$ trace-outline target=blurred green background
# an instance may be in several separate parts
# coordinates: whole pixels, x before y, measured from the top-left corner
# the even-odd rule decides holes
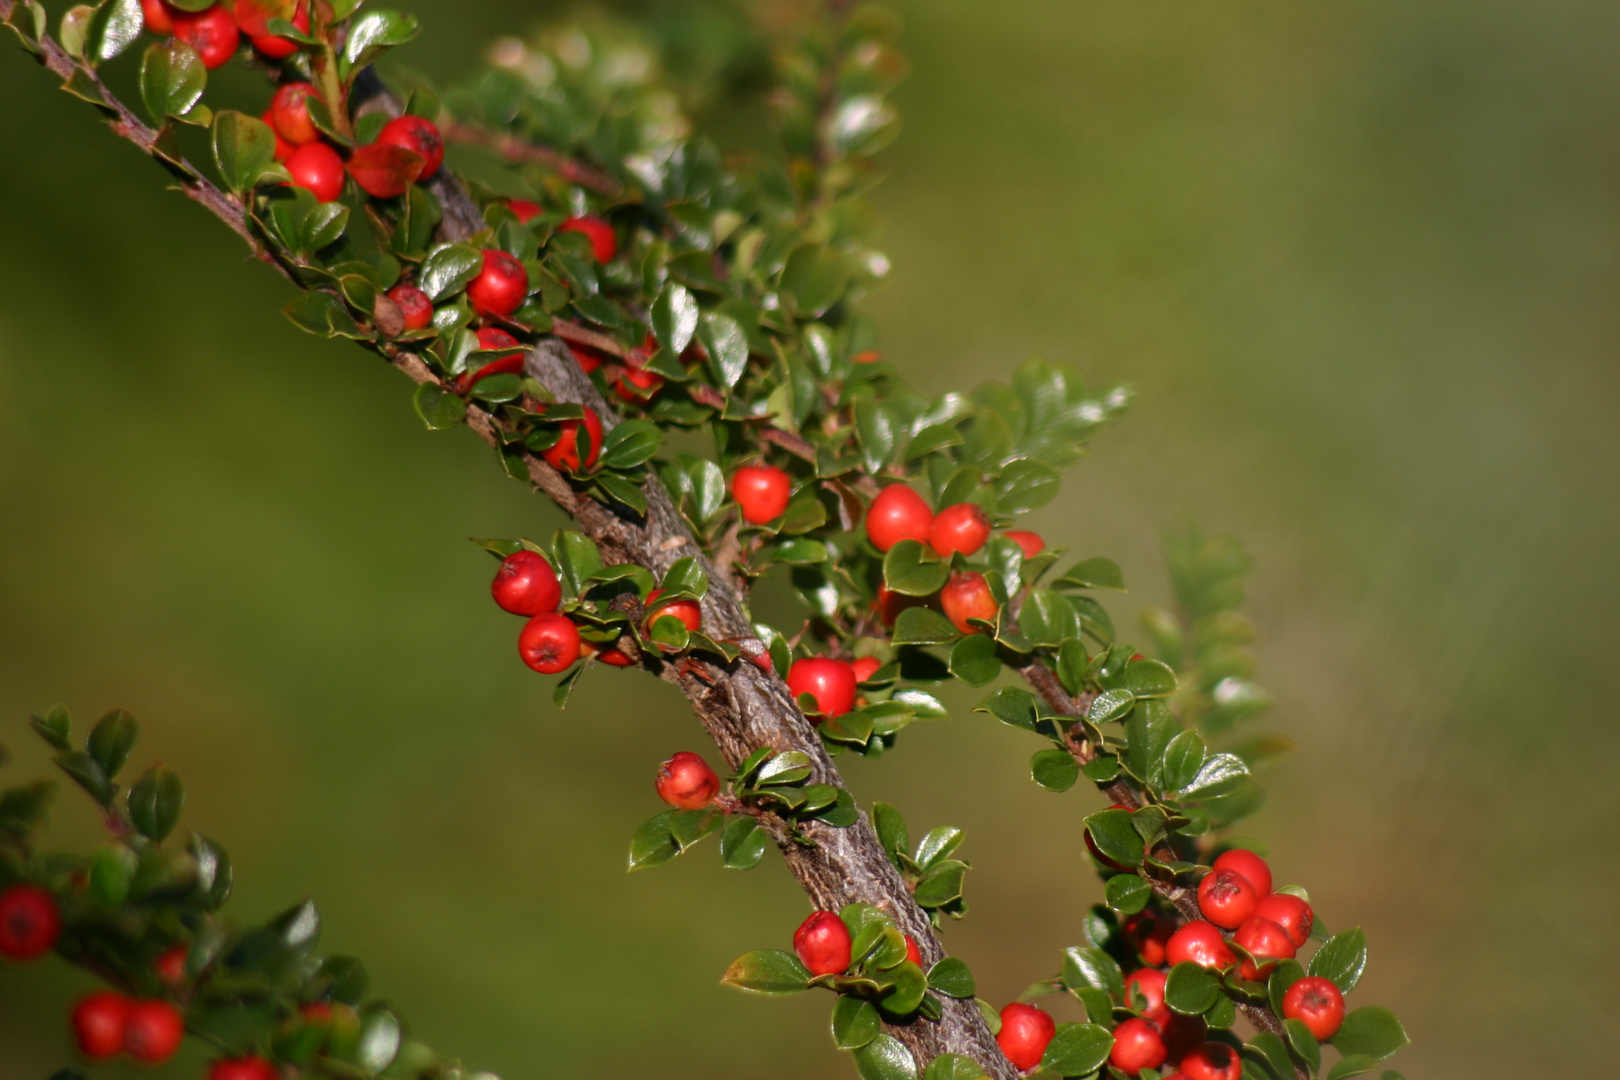
[[[1268,778],[1273,796],[1251,831],[1268,839],[1280,879],[1308,885],[1328,926],[1364,925],[1374,946],[1359,1001],[1394,1006],[1416,1041],[1397,1063],[1408,1075],[1435,1078],[1607,1071],[1616,1035],[1616,692],[1620,305],[1620,8],[1605,3],[1377,2],[1169,4],[903,2],[914,74],[898,96],[908,122],[879,193],[894,282],[872,302],[890,355],[931,391],[997,377],[1034,352],[1137,387],[1140,401],[1036,521],[1051,541],[1120,560],[1134,591],[1111,605],[1118,621],[1165,596],[1155,537],[1183,514],[1245,538],[1260,560],[1252,591],[1261,679],[1280,699],[1269,724],[1301,744]],[[13,776],[44,771],[23,716],[62,699],[85,720],[121,703],[147,724],[137,764],[161,756],[190,781],[186,823],[226,842],[238,864],[237,913],[257,918],[312,893],[323,907],[326,949],[359,954],[423,1040],[513,1080],[585,1074],[803,1078],[854,1075],[831,1047],[820,996],[767,1003],[720,989],[717,975],[737,952],[785,942],[806,907],[775,858],[751,875],[722,873],[712,851],[645,875],[623,873],[626,837],[652,811],[655,762],[703,737],[675,694],[636,675],[595,674],[563,714],[513,654],[514,623],[487,601],[492,563],[465,536],[549,533],[558,515],[501,474],[471,435],[423,432],[402,379],[353,348],[305,337],[277,314],[288,289],[29,61],[8,47],[0,63],[0,738],[17,753]],[[1025,778],[1032,742],[962,710],[954,721],[908,730],[897,755],[849,769],[859,796],[897,801],[917,829],[948,822],[967,828],[972,914],[947,935],[998,1002],[1049,971],[1099,887],[1082,866],[1075,825],[1100,799],[1047,795]],[[40,1078],[69,1059],[62,1014],[84,978],[51,962],[0,972],[0,1074]],[[401,60],[448,80],[470,70],[486,40],[545,14],[537,4],[414,0],[430,30]],[[64,792],[54,837],[81,847],[96,833],[86,802]]]

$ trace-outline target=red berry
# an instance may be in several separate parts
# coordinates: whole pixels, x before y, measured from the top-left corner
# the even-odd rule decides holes
[[[923,963],[919,947],[914,939],[908,933],[904,937],[906,945],[907,955],[907,959],[911,962],[919,966]]]
[[[454,387],[458,393],[465,393],[482,379],[499,374],[523,374],[525,354],[520,350],[484,363],[474,371],[465,371],[455,380]],[[511,335],[498,328],[486,327],[477,331],[476,336],[480,350],[521,349],[520,343]]]
[[[581,645],[581,652],[583,656],[595,656],[598,661],[612,666],[623,667],[633,666],[634,660],[615,646],[600,644],[582,640]]]
[[[670,805],[683,810],[701,809],[711,803],[719,791],[720,778],[698,753],[679,752],[662,763],[655,781],[655,787],[660,798]]]
[[[1295,955],[1295,948],[1284,929],[1270,920],[1256,916],[1246,920],[1235,932],[1233,941],[1249,953],[1254,959],[1244,958],[1241,963],[1240,973],[1244,979],[1258,980],[1266,978],[1275,969],[1277,960],[1291,958]]]
[[[289,38],[271,35],[268,25],[273,13],[269,11],[257,0],[234,0],[233,13],[241,32],[248,36],[256,50],[270,59],[284,59],[294,54],[300,47],[298,43]],[[289,21],[299,32],[307,34],[310,28],[310,17],[307,3],[300,0]]]
[[[487,248],[483,253],[483,266],[481,272],[467,287],[466,292],[469,302],[480,315],[507,316],[521,307],[528,293],[530,285],[527,271],[520,261],[506,252]]]
[[[1019,1002],[1013,1002],[1004,1007],[1000,1014],[1002,1026],[996,1037],[998,1045],[1009,1060],[1021,1071],[1026,1071],[1038,1065],[1055,1033],[1056,1024],[1050,1014],[1035,1006]]]
[[[1326,978],[1307,976],[1296,981],[1284,994],[1282,1004],[1284,1018],[1301,1020],[1319,1042],[1332,1038],[1340,1028],[1344,1019],[1345,1007],[1343,996],[1336,984]]]
[[[543,613],[532,617],[519,634],[519,652],[524,662],[534,670],[543,674],[554,674],[565,670],[578,660],[582,648],[578,631],[574,623],[564,616],[556,613]]]
[[[542,213],[542,208],[538,203],[528,200],[514,198],[507,200],[507,205],[517,218],[521,224],[527,224],[535,217]]]
[[[1166,945],[1175,929],[1173,923],[1158,913],[1146,910],[1124,920],[1124,929],[1136,948],[1138,957],[1146,965],[1153,967],[1164,966],[1166,959]]]
[[[810,694],[816,702],[816,717],[836,717],[848,712],[854,707],[857,683],[853,666],[843,661],[826,657],[813,657],[794,661],[790,668],[787,679],[788,688],[795,698],[804,693]]]
[[[579,232],[588,238],[594,255],[597,261],[604,264],[612,260],[617,250],[617,240],[611,225],[601,218],[593,216],[582,216],[567,218],[558,228],[559,232]]]
[[[933,515],[925,500],[908,485],[897,483],[885,487],[874,499],[868,512],[865,525],[868,538],[879,551],[886,552],[902,540],[928,541]]]
[[[431,325],[435,307],[425,292],[413,285],[401,283],[388,291],[387,296],[400,308],[406,330],[424,329]]]
[[[1242,1080],[1242,1062],[1237,1052],[1226,1044],[1217,1042],[1205,1042],[1191,1049],[1182,1057],[1179,1068],[1187,1080]]]
[[[591,407],[585,405],[583,421],[570,420],[560,423],[561,435],[557,443],[542,453],[543,459],[560,471],[576,472],[594,465],[599,455],[602,443],[602,425],[599,417]],[[586,438],[586,453],[582,464],[579,450],[579,433],[582,423]]]
[[[279,1074],[274,1065],[262,1058],[249,1056],[241,1058],[221,1060],[213,1062],[207,1074],[207,1080],[277,1080]]]
[[[363,191],[374,198],[394,198],[404,194],[416,177],[422,173],[422,158],[413,151],[404,147],[373,142],[355,149],[349,159],[347,166],[349,174]]]
[[[793,944],[796,954],[813,975],[840,974],[847,970],[851,961],[851,936],[847,926],[837,914],[829,911],[818,911],[811,914],[794,933]]]
[[[261,116],[261,121],[265,123],[271,130],[275,141],[274,158],[277,162],[285,163],[295,150],[296,146],[285,139],[275,125],[272,113],[267,109]]]
[[[944,508],[934,519],[930,528],[928,542],[935,552],[942,557],[948,557],[958,551],[965,556],[971,556],[983,547],[990,534],[990,520],[979,505],[971,503],[961,503]]]
[[[1012,540],[1019,546],[1025,559],[1030,559],[1043,552],[1045,546],[1043,538],[1035,532],[1022,530],[1011,530],[1003,534],[1008,538]]]
[[[1255,916],[1267,919],[1282,927],[1296,949],[1303,946],[1309,938],[1314,923],[1314,914],[1309,904],[1299,897],[1286,893],[1274,893],[1260,899],[1255,910]]]
[[[1132,1018],[1122,1022],[1113,1030],[1114,1041],[1109,1060],[1114,1067],[1131,1076],[1137,1076],[1143,1069],[1159,1067],[1167,1060],[1167,1051],[1161,1033],[1157,1027],[1146,1019]]]
[[[782,515],[788,506],[791,497],[792,479],[786,471],[770,465],[750,465],[739,468],[732,478],[731,492],[741,511],[744,520],[752,524],[764,524]]]
[[[1217,869],[1204,876],[1198,887],[1198,901],[1201,914],[1213,924],[1228,929],[1234,929],[1252,916],[1260,897],[1249,879],[1231,870]]]
[[[99,991],[82,998],[72,1011],[71,1022],[78,1049],[88,1058],[97,1060],[111,1058],[124,1050],[125,1030],[131,1003],[126,997],[111,991]]]
[[[184,1020],[180,1012],[169,1002],[155,999],[142,999],[129,1002],[124,1031],[124,1049],[137,1061],[154,1065],[168,1060],[180,1046],[184,1035]]]
[[[977,619],[993,623],[996,619],[999,607],[983,574],[976,572],[954,574],[939,594],[944,613],[956,628],[963,633],[979,633],[982,629],[969,624],[968,619]]]
[[[570,343],[568,346],[569,350],[586,374],[591,374],[601,367],[602,359],[595,351],[585,346]]]
[[[431,176],[437,172],[442,164],[444,153],[444,143],[442,135],[436,124],[425,118],[412,115],[403,115],[390,121],[382,128],[375,141],[380,144],[397,146],[411,151],[422,159],[422,165],[414,180]]]
[[[1210,970],[1222,970],[1235,963],[1235,955],[1216,926],[1209,922],[1196,920],[1183,925],[1172,934],[1166,946],[1166,960],[1171,966],[1188,960]]]
[[[1125,980],[1125,1000],[1128,1005],[1156,1024],[1162,1025],[1169,1019],[1170,1011],[1164,1002],[1165,973],[1154,968],[1146,967],[1132,972]],[[1132,993],[1133,988],[1140,995],[1141,1005]]]
[[[663,377],[654,372],[642,368],[626,367],[614,385],[615,394],[627,403],[638,404],[644,403],[657,393],[664,383]]]
[[[182,944],[168,949],[154,960],[153,968],[163,982],[170,985],[177,985],[184,982],[186,977],[186,966],[189,955],[189,946]]]
[[[874,657],[858,657],[851,662],[851,668],[855,675],[857,683],[864,683],[874,675],[883,665],[882,661]]]
[[[561,599],[561,589],[558,577],[549,562],[543,556],[524,548],[504,558],[492,584],[492,594],[497,604],[508,613],[526,616],[533,616],[556,611]]]
[[[909,608],[929,605],[927,599],[895,592],[880,584],[874,606],[885,626],[894,626],[900,613]]]
[[[318,95],[316,89],[309,82],[291,82],[280,85],[272,97],[268,111],[269,122],[286,141],[296,146],[317,142],[321,135],[309,113],[308,100]]]
[[[162,0],[141,0],[145,29],[155,35],[171,35],[174,31],[173,17],[176,11]]]
[[[653,625],[661,616],[672,616],[679,620],[689,632],[695,632],[701,629],[702,617],[700,604],[696,600],[684,599],[671,600],[660,604],[656,602],[663,593],[663,589],[654,589],[647,598],[647,617],[644,626],[644,633],[650,636]]]
[[[321,202],[333,202],[342,196],[346,172],[344,162],[334,149],[322,142],[314,142],[300,147],[290,155],[285,164],[294,185],[307,189]]]
[[[240,42],[239,28],[230,14],[219,3],[199,12],[173,11],[171,15],[174,36],[190,45],[208,70],[213,70],[228,62],[237,50]]]
[[[35,885],[17,884],[0,893],[0,953],[13,959],[30,960],[42,955],[54,946],[61,930],[61,919],[57,903],[52,893]]]
[[[1258,855],[1245,849],[1230,849],[1216,858],[1213,864],[1214,869],[1231,871],[1245,877],[1253,886],[1257,896],[1264,897],[1272,892],[1272,874],[1266,861]]]

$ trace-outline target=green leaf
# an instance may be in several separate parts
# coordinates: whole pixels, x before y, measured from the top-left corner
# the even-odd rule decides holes
[[[1268,981],[1268,998],[1273,1012],[1279,1016],[1283,1014],[1282,1001],[1286,992],[1295,982],[1304,977],[1306,973],[1302,965],[1296,960],[1290,958],[1280,961]]]
[[[467,242],[442,245],[427,256],[418,273],[417,286],[436,303],[460,291],[479,275],[483,265],[483,253]]]
[[[729,869],[751,869],[762,861],[770,837],[754,817],[740,816],[728,822],[721,836],[720,847],[723,866]]]
[[[459,426],[465,417],[466,401],[455,394],[448,393],[435,384],[423,383],[418,386],[413,396],[413,407],[429,430],[444,430]]]
[[[930,988],[950,997],[961,999],[971,999],[976,993],[975,980],[967,964],[959,958],[947,956],[931,967],[928,973],[928,981]]]
[[[394,11],[372,11],[351,22],[342,55],[349,72],[370,64],[387,49],[410,41],[420,32],[420,25],[414,16]]]
[[[1196,778],[1203,763],[1206,750],[1202,739],[1195,731],[1187,730],[1175,736],[1166,748],[1163,764],[1163,785],[1166,790],[1173,791],[1184,788]]]
[[[1108,879],[1105,891],[1108,906],[1123,915],[1133,915],[1145,908],[1152,895],[1151,886],[1139,876],[1132,874],[1120,874]]]
[[[167,117],[184,115],[200,100],[206,87],[207,77],[206,68],[193,49],[178,38],[171,37],[152,44],[145,50],[139,75],[139,89],[145,108],[155,123],[161,125]]]
[[[673,355],[678,356],[689,346],[697,330],[699,321],[698,306],[690,291],[684,286],[672,281],[666,284],[654,301],[650,314],[653,331],[658,343]]]
[[[1153,698],[1167,696],[1175,691],[1178,683],[1174,671],[1160,661],[1146,658],[1128,662],[1125,669],[1125,686],[1138,698]]]
[[[344,235],[350,216],[350,207],[340,202],[318,203],[305,217],[300,226],[300,249],[309,252],[319,251],[334,243]]]
[[[952,674],[972,686],[981,687],[994,681],[1000,674],[1002,666],[996,642],[987,635],[972,634],[962,636],[956,641],[950,652],[949,669]]]
[[[948,856],[958,848],[966,837],[962,830],[952,826],[941,826],[929,831],[917,845],[915,860],[918,865],[926,869]]]
[[[1095,725],[1124,719],[1131,712],[1136,700],[1131,691],[1124,689],[1107,690],[1093,700],[1087,712],[1087,718]]]
[[[95,800],[104,807],[110,806],[115,789],[98,762],[87,753],[67,751],[54,756],[55,763]]]
[[[940,560],[920,542],[913,540],[900,540],[885,554],[883,564],[884,582],[891,591],[910,596],[928,596],[939,591],[949,578],[949,563]]]
[[[1345,995],[1354,990],[1365,969],[1367,961],[1367,943],[1365,935],[1360,928],[1352,928],[1335,935],[1324,942],[1312,957],[1307,968],[1307,974],[1330,979]]]
[[[629,848],[628,869],[632,871],[663,865],[680,853],[680,847],[671,833],[671,827],[676,811],[668,810],[655,815],[634,832]]]
[[[840,995],[834,1006],[831,1019],[831,1031],[835,1045],[842,1050],[855,1050],[867,1044],[881,1032],[882,1021],[877,1009],[870,1001],[851,995]]]
[[[107,778],[113,779],[126,762],[137,740],[139,729],[135,718],[122,708],[109,713],[99,721],[88,738],[87,751],[100,765]]]
[[[178,822],[185,796],[183,785],[176,772],[158,763],[150,767],[128,792],[127,803],[131,822],[139,833],[155,841],[161,841],[168,836]]]
[[[1320,1047],[1314,1036],[1301,1020],[1289,1018],[1284,1020],[1284,1026],[1289,1044],[1297,1056],[1307,1064],[1312,1075],[1320,1072]]]
[[[121,54],[139,35],[143,27],[143,16],[139,0],[102,0],[91,16],[87,25],[84,56],[94,62],[109,60]]]
[[[1003,470],[998,484],[999,492],[998,508],[1005,513],[1020,513],[1043,506],[1056,496],[1061,486],[1061,480],[1058,473],[1046,465],[1027,459],[1014,462]]]
[[[1252,1052],[1258,1053],[1273,1074],[1281,1080],[1291,1080],[1294,1073],[1294,1066],[1286,1046],[1280,1037],[1270,1032],[1260,1032],[1253,1037],[1247,1048]]]
[[[721,828],[724,822],[724,814],[714,809],[677,810],[669,821],[669,834],[683,853],[704,838]]]
[[[1184,961],[1173,966],[1166,979],[1164,997],[1166,1005],[1176,1013],[1189,1016],[1201,1015],[1209,1010],[1221,995],[1220,986],[1215,976],[1191,961]]]
[[[899,423],[893,410],[870,398],[862,398],[856,401],[854,412],[855,427],[863,463],[868,472],[875,475],[880,472],[892,459],[897,440]]]
[[[898,865],[897,856],[908,852],[910,847],[906,824],[900,812],[893,805],[883,802],[878,802],[873,805],[872,817],[874,826],[881,844],[891,861]]]
[[[756,950],[743,954],[731,963],[722,978],[722,983],[743,990],[767,996],[782,996],[807,990],[811,974],[796,955],[778,950]]]
[[[120,843],[98,849],[91,857],[88,874],[90,894],[99,902],[109,908],[119,908],[126,902],[139,859],[130,848]]]
[[[961,1054],[947,1053],[935,1057],[929,1064],[923,1074],[923,1080],[976,1080],[987,1075],[987,1070],[971,1058]]]
[[[902,611],[896,620],[892,641],[893,645],[937,644],[955,640],[960,634],[947,618],[939,613],[925,607],[911,607]]]
[[[709,585],[708,577],[700,559],[696,557],[685,557],[676,561],[663,576],[659,586],[667,593],[685,593],[701,599],[706,593]]]
[[[1064,640],[1076,638],[1081,632],[1080,620],[1068,600],[1050,589],[1035,589],[1029,595],[1019,615],[1019,628],[1035,645],[1058,648]]]
[[[208,911],[217,910],[229,898],[233,885],[233,867],[227,851],[221,846],[201,834],[192,833],[188,847],[196,870],[196,882],[201,906]]]
[[[1125,590],[1125,584],[1119,566],[1107,558],[1097,557],[1079,563],[1072,567],[1053,583],[1055,588]]]
[[[975,707],[974,712],[987,712],[1009,725],[1033,732],[1038,730],[1040,715],[1036,701],[1031,693],[1016,687],[1001,687]]]
[[[1082,773],[1090,780],[1099,784],[1111,783],[1119,774],[1121,770],[1119,759],[1112,755],[1101,755],[1082,767]]]
[[[307,332],[326,337],[345,337],[353,339],[367,338],[340,300],[328,293],[316,289],[300,294],[283,309],[284,314],[296,325]]]
[[[641,487],[633,481],[613,472],[603,472],[594,477],[594,483],[606,497],[607,500],[627,508],[639,517],[645,517],[648,506],[646,497]]]
[[[1369,1072],[1376,1067],[1377,1059],[1361,1055],[1344,1056],[1331,1067],[1326,1076],[1326,1080],[1339,1080]]]
[[[802,751],[783,751],[774,755],[760,767],[756,775],[756,785],[779,785],[800,783],[809,777],[812,770],[810,757]]]
[[[52,747],[58,751],[67,752],[72,751],[70,716],[65,707],[59,704],[50,709],[44,717],[35,714],[30,716],[30,724],[34,731]]]
[[[1031,774],[1034,781],[1047,790],[1061,793],[1072,787],[1079,777],[1080,768],[1072,755],[1064,749],[1050,748],[1036,752],[1031,761]]]
[[[1340,1029],[1331,1041],[1336,1048],[1347,1057],[1360,1055],[1376,1060],[1387,1058],[1411,1042],[1400,1022],[1389,1009],[1378,1006],[1365,1006],[1347,1014]]]
[[[212,128],[212,144],[215,160],[227,189],[239,195],[252,189],[274,161],[275,135],[265,123],[258,119],[233,110],[224,110],[216,114]]]
[[[884,967],[885,978],[893,981],[892,989],[878,1000],[883,1009],[891,1015],[904,1016],[915,1012],[922,1002],[928,991],[927,978],[921,968],[905,959],[904,938],[898,940],[898,949],[890,949],[890,953],[897,952],[900,962],[893,967]],[[893,960],[892,956],[885,959]]]
[[[1042,1058],[1040,1066],[1066,1077],[1082,1077],[1093,1073],[1107,1060],[1113,1044],[1113,1038],[1108,1028],[1096,1023],[1060,1023]]]
[[[1090,815],[1084,819],[1086,828],[1098,849],[1106,857],[1123,866],[1136,866],[1141,863],[1144,853],[1143,839],[1132,824],[1130,811],[1120,809],[1108,809]]]
[[[1085,987],[1092,987],[1114,998],[1123,996],[1124,978],[1117,962],[1104,951],[1094,948],[1070,947],[1063,951],[1062,979],[1066,987],[1072,991]]]
[[[968,868],[967,864],[958,860],[946,859],[931,866],[927,874],[916,886],[913,897],[918,905],[925,908],[942,907],[961,897],[963,890],[963,879]]]
[[[580,596],[586,581],[602,570],[601,555],[595,544],[590,538],[575,530],[558,530],[553,539],[552,548],[552,563],[556,570],[563,586],[565,599]]]
[[[886,1034],[879,1034],[872,1040],[854,1052],[854,1059],[858,1073],[863,1080],[917,1080],[917,1067],[909,1051],[895,1038]]]
[[[698,338],[708,355],[708,364],[718,384],[728,390],[735,386],[747,369],[750,351],[746,332],[736,319],[719,311],[702,314],[698,327]]]
[[[359,1038],[355,1058],[360,1065],[367,1073],[376,1073],[386,1069],[398,1054],[402,1039],[402,1029],[399,1019],[390,1010],[380,1007],[369,1007],[361,1013]]]
[[[804,244],[794,250],[787,260],[779,282],[781,291],[792,299],[797,313],[806,316],[819,316],[834,304],[842,295],[849,281],[849,269],[837,252],[818,244]]]

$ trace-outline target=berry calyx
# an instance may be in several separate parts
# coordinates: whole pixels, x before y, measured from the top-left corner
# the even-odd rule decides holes
[[[60,912],[53,894],[41,887],[29,884],[17,884],[0,893],[0,953],[15,960],[31,960],[49,951],[56,942],[61,930]]]
[[[1248,850],[1235,848],[1224,852],[1213,861],[1214,869],[1234,872],[1246,878],[1254,888],[1257,896],[1263,897],[1271,893],[1273,880],[1269,866],[1265,860],[1258,855]]]
[[[768,523],[783,514],[791,501],[792,477],[784,470],[770,465],[748,465],[738,469],[732,478],[731,491],[745,521],[756,525]]]
[[[691,752],[678,752],[662,763],[655,780],[655,788],[660,798],[671,806],[685,810],[700,809],[709,805],[718,793],[721,779],[699,754]]]
[[[155,999],[142,999],[129,1002],[124,1031],[124,1048],[131,1058],[143,1063],[156,1064],[166,1061],[178,1050],[184,1035],[184,1020],[180,1012],[169,1002]]]
[[[880,552],[886,552],[899,542],[908,539],[927,543],[933,520],[933,513],[922,496],[906,484],[894,483],[884,488],[874,499],[868,512],[865,524],[867,537]]]
[[[1306,976],[1293,983],[1283,996],[1282,1009],[1285,1018],[1300,1020],[1319,1042],[1332,1038],[1341,1027],[1345,1012],[1343,996],[1337,985],[1324,977]]]
[[[1203,1043],[1189,1050],[1182,1058],[1178,1068],[1187,1080],[1240,1080],[1242,1073],[1242,1063],[1238,1053],[1226,1044],[1212,1041]]]
[[[1259,900],[1254,913],[1255,917],[1268,919],[1283,928],[1295,948],[1303,947],[1310,936],[1314,921],[1314,914],[1310,905],[1299,897],[1286,893],[1274,893]]]
[[[466,294],[475,311],[481,315],[507,316],[521,307],[529,291],[530,283],[527,271],[522,262],[505,251],[486,249],[483,253],[483,265],[479,275],[466,287]]]
[[[579,633],[574,623],[563,615],[552,613],[543,613],[532,617],[520,632],[518,645],[521,658],[532,669],[543,674],[555,674],[565,670],[579,659],[581,648]]]
[[[297,52],[301,45],[291,39],[270,34],[268,24],[272,15],[256,0],[236,0],[233,6],[233,14],[242,33],[248,36],[255,49],[265,57],[278,60],[287,58]],[[309,4],[304,0],[299,0],[289,21],[301,33],[308,34],[310,27]]]
[[[240,43],[240,32],[234,17],[217,3],[200,12],[173,10],[171,16],[174,37],[189,44],[209,71],[226,64],[236,52]]]
[[[435,307],[425,292],[413,285],[407,283],[394,286],[386,294],[399,308],[403,317],[406,330],[424,329],[431,325]]]
[[[928,541],[935,553],[945,559],[957,552],[970,557],[982,548],[990,535],[990,520],[981,507],[973,503],[959,503],[942,509],[931,523]]]
[[[516,217],[520,224],[527,224],[542,213],[543,209],[538,203],[528,200],[516,198],[507,199],[506,204]]]
[[[282,84],[273,95],[267,113],[269,123],[286,141],[296,146],[306,145],[315,142],[320,138],[320,134],[311,117],[308,106],[309,99],[318,95],[311,83],[299,81]]]
[[[1054,1019],[1041,1008],[1021,1002],[1012,1002],[1000,1011],[1001,1028],[996,1037],[997,1044],[1010,1061],[1021,1071],[1027,1071],[1039,1064],[1046,1049],[1055,1034],[1056,1025]]]
[[[560,424],[561,433],[557,443],[542,452],[542,458],[559,471],[576,472],[594,465],[600,453],[602,442],[602,427],[599,415],[589,406],[583,406],[583,420],[568,420]],[[581,429],[585,434],[586,451],[582,462],[579,446]]]
[[[561,599],[561,587],[554,569],[544,557],[528,549],[523,549],[508,556],[503,560],[491,586],[492,596],[501,609],[516,615],[533,616],[556,611]]]
[[[1154,1024],[1145,1019],[1131,1018],[1120,1023],[1114,1030],[1114,1042],[1109,1057],[1110,1064],[1130,1076],[1137,1076],[1143,1069],[1156,1068],[1166,1061],[1168,1054],[1160,1031]]]
[[[1145,910],[1126,919],[1124,925],[1126,934],[1133,944],[1142,963],[1151,967],[1162,967],[1166,960],[1166,945],[1175,929],[1173,923],[1158,913],[1151,910]]]
[[[919,966],[923,963],[919,947],[914,939],[908,933],[904,937],[906,946],[907,958],[909,961]]]
[[[1170,1018],[1170,1011],[1164,1000],[1166,974],[1150,966],[1133,971],[1124,981],[1126,1004],[1152,1022],[1161,1026]]]
[[[1259,900],[1259,894],[1248,878],[1231,870],[1217,869],[1204,876],[1198,887],[1198,901],[1201,914],[1214,925],[1233,930],[1252,916]]]
[[[837,914],[829,911],[817,911],[808,917],[795,932],[793,942],[795,952],[812,975],[841,974],[847,970],[851,961],[852,938],[847,926]]]
[[[851,661],[850,665],[858,684],[865,682],[873,676],[883,665],[882,661],[875,657],[859,657]]]
[[[1295,947],[1282,927],[1268,919],[1252,915],[1235,932],[1233,941],[1249,953],[1252,959],[1245,957],[1241,963],[1240,972],[1243,979],[1264,980],[1275,969],[1277,960],[1292,958],[1295,954]]]
[[[165,984],[173,986],[185,982],[186,966],[189,955],[189,947],[184,944],[173,946],[161,954],[153,961],[153,970]]]
[[[1208,970],[1223,970],[1235,963],[1235,955],[1216,926],[1209,922],[1194,920],[1183,925],[1172,934],[1166,946],[1166,960],[1171,966],[1188,960]]]
[[[258,1057],[251,1056],[240,1058],[218,1060],[212,1063],[207,1074],[207,1080],[278,1080],[278,1072],[275,1066],[265,1059]]]
[[[1011,530],[1004,533],[1005,537],[1015,542],[1021,550],[1024,558],[1030,559],[1041,553],[1045,548],[1044,539],[1037,533],[1025,530]]]
[[[412,115],[403,115],[388,122],[378,134],[375,143],[395,146],[411,151],[421,159],[422,163],[413,180],[431,176],[439,171],[443,161],[444,151],[444,140],[438,126],[426,118]]]
[[[647,608],[647,617],[642,631],[650,638],[653,626],[659,618],[669,616],[678,619],[690,633],[700,630],[702,623],[701,607],[697,601],[689,599],[679,599],[657,603],[664,590],[655,588],[648,596],[646,604]]]
[[[811,657],[797,660],[791,665],[786,682],[796,700],[801,694],[809,694],[817,702],[814,716],[828,718],[838,717],[851,710],[855,703],[857,681],[853,667],[848,662],[826,657]]]
[[[617,250],[617,240],[612,227],[609,223],[598,217],[587,215],[567,218],[558,228],[558,232],[577,232],[586,236],[590,243],[594,256],[599,263],[606,264],[612,260]]]
[[[175,10],[162,0],[141,0],[144,28],[155,35],[164,36],[173,34],[174,30],[173,18]]]
[[[124,1048],[125,1029],[131,1002],[122,995],[111,991],[99,991],[82,998],[72,1010],[71,1025],[78,1049],[84,1056],[93,1060],[104,1060],[119,1054]]]
[[[940,592],[940,603],[947,618],[961,633],[977,633],[983,630],[969,623],[969,618],[994,623],[999,607],[984,575],[975,571],[954,574]]]
[[[332,202],[340,198],[343,192],[346,172],[343,160],[333,148],[322,142],[314,142],[299,147],[287,158],[285,165],[293,184],[310,191],[319,202]]]

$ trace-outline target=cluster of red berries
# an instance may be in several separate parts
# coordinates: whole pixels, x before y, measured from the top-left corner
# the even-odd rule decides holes
[[[794,952],[813,976],[838,975],[847,972],[852,961],[852,937],[847,925],[836,912],[821,910],[812,913],[797,929],[793,938]],[[919,947],[909,934],[904,936],[908,960],[921,966],[922,960]]]
[[[407,114],[387,121],[373,142],[354,149],[347,164],[337,150],[325,140],[310,113],[309,102],[319,94],[309,82],[293,81],[279,86],[262,118],[276,137],[275,158],[285,166],[294,185],[310,191],[320,203],[336,201],[342,194],[346,174],[367,194],[381,199],[403,195],[409,184],[435,174],[443,163],[444,147],[442,135],[432,120]]]
[[[79,1050],[88,1058],[99,1061],[108,1060],[122,1053],[141,1064],[158,1064],[167,1060],[178,1050],[184,1035],[184,1017],[172,1003],[159,999],[133,999],[112,991],[99,991],[82,998],[73,1009],[70,1021]]]
[[[201,11],[185,11],[161,0],[141,0],[145,29],[156,35],[176,37],[190,46],[209,71],[222,66],[238,51],[241,37],[246,36],[258,53],[270,59],[286,59],[298,50],[298,43],[288,38],[270,34],[268,26],[270,17],[255,0],[235,0],[230,4],[216,3]],[[310,29],[309,0],[299,0],[290,23],[303,34]]]

